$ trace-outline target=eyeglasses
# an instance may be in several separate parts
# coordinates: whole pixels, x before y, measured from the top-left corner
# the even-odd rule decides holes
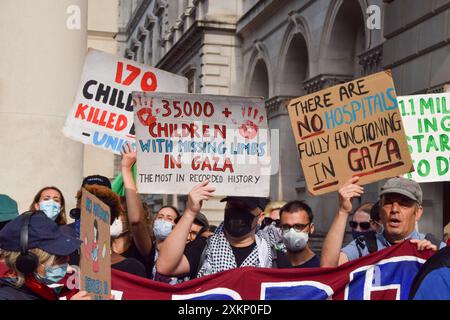
[[[305,224],[295,224],[291,226],[291,225],[286,224],[281,226],[282,232],[286,233],[287,232],[292,228],[296,231],[298,232],[302,232],[306,227],[308,227],[311,223],[312,222]]]
[[[361,222],[359,223],[355,221],[349,221],[349,224],[352,229],[356,229],[358,226],[359,225],[362,230],[368,230],[370,227],[370,223],[368,222]]]

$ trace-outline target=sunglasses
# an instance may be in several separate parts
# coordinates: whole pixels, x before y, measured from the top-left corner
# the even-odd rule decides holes
[[[281,226],[280,219],[273,219],[269,217],[265,217],[262,223],[262,228],[263,228],[270,225],[274,222],[275,222],[275,226],[279,228]]]
[[[358,226],[359,225],[362,230],[368,230],[370,227],[370,223],[368,222],[360,222],[360,223],[353,221],[349,221],[349,224],[352,229],[356,229]]]

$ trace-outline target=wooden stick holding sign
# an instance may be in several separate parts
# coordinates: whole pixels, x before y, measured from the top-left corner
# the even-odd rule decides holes
[[[96,300],[109,300],[111,293],[111,266],[110,243],[110,208],[95,196],[83,188],[82,190],[81,209],[81,218],[80,237],[83,242],[81,249],[80,263],[81,271],[81,286],[80,290],[84,290],[91,294],[92,298]]]
[[[338,190],[340,186],[352,176],[360,176],[359,183],[365,184],[405,173],[413,170],[411,158],[406,140],[404,129],[396,98],[396,94],[390,71],[385,71],[325,89],[312,94],[291,100],[288,105],[289,114],[304,174],[309,192],[314,195],[318,195]]]

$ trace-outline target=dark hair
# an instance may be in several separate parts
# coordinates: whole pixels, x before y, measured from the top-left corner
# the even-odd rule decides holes
[[[313,214],[312,210],[309,205],[302,201],[296,200],[295,201],[291,201],[284,205],[280,210],[280,220],[283,213],[286,212],[294,213],[302,210],[306,212],[310,223],[313,222]]]
[[[35,212],[36,210],[34,206],[36,205],[34,204],[39,204],[39,200],[43,192],[47,190],[54,190],[58,192],[60,194],[61,198],[61,209],[55,221],[58,225],[63,225],[67,224],[67,220],[65,210],[65,200],[61,190],[54,186],[48,186],[39,190],[37,194],[35,196],[32,203],[31,204],[29,210]]]
[[[180,218],[180,213],[178,209],[176,207],[169,205],[164,205],[166,206],[162,206],[158,211],[158,212],[163,209],[165,208],[169,208],[175,211],[178,218],[179,216]]]
[[[370,210],[370,219],[377,222],[380,221],[380,211],[379,213],[380,207],[380,201],[377,201],[372,207]]]

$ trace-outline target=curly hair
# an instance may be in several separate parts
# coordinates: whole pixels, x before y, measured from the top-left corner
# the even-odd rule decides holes
[[[87,191],[94,195],[107,205],[110,209],[111,213],[110,218],[110,224],[112,224],[116,218],[124,212],[124,210],[120,202],[120,198],[117,194],[107,187],[100,185],[93,184],[95,185],[89,185],[83,186]],[[76,197],[77,201],[81,201],[82,193],[81,188],[77,193]]]

